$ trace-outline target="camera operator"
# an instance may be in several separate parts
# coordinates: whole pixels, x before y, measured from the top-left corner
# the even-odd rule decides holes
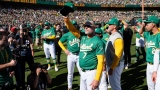
[[[49,75],[46,69],[48,68],[39,64],[41,63],[35,63],[34,66],[34,71],[30,73],[27,77],[27,81],[28,85],[27,90],[47,90],[47,86],[49,86],[51,84],[52,80]]]
[[[14,71],[10,70],[10,66],[11,67],[15,66],[17,62],[14,60],[13,60],[11,51],[10,50],[8,47],[7,34],[8,33],[4,31],[0,31],[0,90],[13,90],[13,78],[12,78],[14,74]]]
[[[29,68],[32,72],[33,71],[33,67],[32,67],[34,63],[33,57],[34,55],[33,46],[32,37],[31,33],[27,32],[29,31],[29,29],[26,24],[22,24],[20,28],[20,31],[18,35],[17,33],[17,37],[19,37],[17,40],[17,41],[20,46],[20,50],[19,48],[20,54],[20,56],[19,61],[21,70],[20,74],[21,72],[21,78],[22,80],[21,85],[22,83],[22,88],[25,89],[25,63],[26,61],[29,66]]]

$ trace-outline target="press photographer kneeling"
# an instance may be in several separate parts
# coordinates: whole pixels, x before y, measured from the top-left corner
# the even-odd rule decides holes
[[[47,67],[43,65],[40,65],[40,63],[35,63],[34,66],[34,71],[29,74],[27,78],[27,81],[28,85],[27,90],[47,90],[47,87],[51,84],[52,80],[49,75],[47,69],[46,71]]]
[[[12,78],[14,74],[14,71],[12,71],[11,72],[10,67],[12,67],[16,65],[16,61],[14,60],[13,60],[11,51],[9,47],[8,46],[7,33],[2,31],[0,31],[0,90],[13,90],[13,78]]]
[[[22,24],[20,28],[20,31],[17,36],[17,41],[20,47],[19,46],[20,56],[19,60],[21,71],[20,70],[21,74],[21,80],[22,88],[25,89],[25,63],[26,61],[29,66],[29,68],[32,72],[33,71],[33,67],[32,67],[34,63],[33,57],[34,55],[33,47],[32,36],[30,32],[29,34],[29,29],[26,24]]]

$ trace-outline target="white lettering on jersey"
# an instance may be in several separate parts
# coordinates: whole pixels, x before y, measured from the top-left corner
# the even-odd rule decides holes
[[[47,32],[49,33],[45,33],[44,36],[51,36],[52,34],[52,32]]]
[[[149,48],[151,47],[155,47],[155,42],[149,41],[151,42],[146,42],[146,47]]]
[[[78,48],[79,46],[79,44],[80,40],[76,38],[70,41],[69,42],[70,46],[72,46],[76,44],[78,44]]]
[[[88,46],[86,44],[82,44],[80,47],[80,51],[92,51],[92,49],[93,43]]]

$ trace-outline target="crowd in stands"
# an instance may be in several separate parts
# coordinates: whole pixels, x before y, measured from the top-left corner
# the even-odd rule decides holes
[[[6,22],[9,26],[9,24],[16,25],[21,25],[19,24],[23,22],[28,23],[36,23],[34,24],[42,23],[46,21],[49,21],[50,23],[63,22],[62,17],[61,19],[61,14],[60,14],[58,9],[47,9],[35,8],[37,9],[29,8],[5,8],[1,7],[0,10],[0,25],[6,24]],[[75,12],[70,15],[71,20],[75,20],[79,23],[83,23],[87,20],[91,20],[91,19],[97,22],[107,22],[108,20],[109,19],[116,16],[117,17],[128,21],[135,17],[137,17],[141,16],[142,11],[117,11],[113,10],[107,11],[108,10],[104,11],[105,10],[101,11],[95,10],[93,11],[89,10],[76,10]],[[160,16],[160,14],[159,12],[155,10],[156,11],[145,11],[145,16],[150,15],[156,15]]]
[[[120,4],[125,5],[123,4],[127,4],[131,5],[129,4],[134,5],[141,4],[142,0],[72,0],[73,2],[77,3],[92,4],[115,4],[119,5]],[[160,0],[146,0],[144,1],[146,5],[150,4],[148,5],[153,5],[160,4]],[[64,2],[71,1],[71,0],[40,0],[43,1],[47,1],[60,2]]]

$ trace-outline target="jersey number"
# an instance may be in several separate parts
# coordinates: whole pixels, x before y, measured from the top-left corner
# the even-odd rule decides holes
[[[155,48],[152,48],[152,54],[154,54],[156,50]]]
[[[83,52],[84,54],[83,58],[85,58],[87,54],[86,52]]]

